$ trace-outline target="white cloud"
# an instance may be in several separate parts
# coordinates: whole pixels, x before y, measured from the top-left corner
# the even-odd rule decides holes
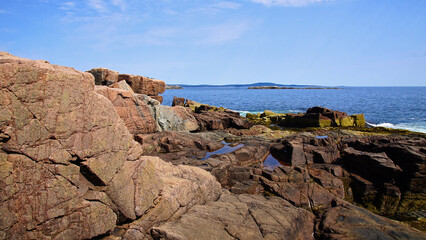
[[[253,2],[262,4],[266,6],[275,6],[294,7],[306,6],[308,5],[318,3],[330,2],[334,0],[250,0]]]
[[[67,2],[65,2],[61,3],[60,9],[65,10],[69,10],[75,8],[76,6],[75,2],[69,1]]]
[[[233,2],[225,1],[221,1],[223,2],[218,2],[214,4],[212,4],[212,7],[216,8],[227,9],[237,9],[242,6],[240,5],[242,4],[240,4]]]
[[[100,13],[104,13],[108,11],[108,9],[105,2],[102,0],[88,0],[88,4],[91,8]]]
[[[189,12],[193,12],[197,13],[206,14],[212,15],[217,14],[223,11],[224,10],[233,10],[237,9],[241,7],[241,4],[235,3],[236,2],[225,1],[221,1],[211,4],[205,5],[201,7],[189,9]]]

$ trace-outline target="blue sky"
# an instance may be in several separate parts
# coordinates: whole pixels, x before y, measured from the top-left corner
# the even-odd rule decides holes
[[[97,67],[104,67],[124,73],[137,74],[164,80],[168,83],[203,84],[220,84],[266,82],[286,84],[306,84],[336,86],[426,86],[426,0],[228,0],[12,0],[0,0],[0,49],[21,57],[47,60],[51,63],[73,67],[82,71]]]

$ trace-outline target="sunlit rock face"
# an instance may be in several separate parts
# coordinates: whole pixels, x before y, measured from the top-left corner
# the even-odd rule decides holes
[[[86,239],[107,233],[123,222],[138,220],[143,223],[145,232],[155,223],[184,213],[190,206],[217,199],[220,193],[220,186],[213,176],[203,170],[196,168],[170,165],[155,157],[142,157],[142,149],[132,136],[109,99],[100,94],[96,93],[94,77],[90,74],[77,71],[71,68],[53,65],[45,61],[36,61],[20,58],[1,51],[0,56],[0,203],[0,239]]]

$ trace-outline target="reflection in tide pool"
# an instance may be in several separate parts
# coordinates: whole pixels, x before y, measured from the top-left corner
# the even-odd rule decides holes
[[[244,146],[243,144],[239,144],[236,146],[232,146],[231,143],[227,143],[224,141],[222,141],[222,145],[223,143],[225,146],[215,151],[211,152],[207,152],[205,157],[202,159],[200,160],[205,160],[209,158],[213,155],[218,154],[224,154],[232,152]]]
[[[290,166],[290,164],[283,162],[281,162],[275,158],[270,154],[268,156],[263,163],[264,167],[265,168],[272,171],[277,167],[280,166]]]

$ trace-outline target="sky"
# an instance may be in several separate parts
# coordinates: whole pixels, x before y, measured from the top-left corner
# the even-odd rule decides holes
[[[5,51],[20,57],[46,60],[54,64],[69,66],[82,71],[102,67],[129,74],[135,74],[163,80],[169,84],[231,84],[265,82],[288,84],[335,86],[426,86],[426,0],[420,0],[120,0],[0,0],[0,51]]]

